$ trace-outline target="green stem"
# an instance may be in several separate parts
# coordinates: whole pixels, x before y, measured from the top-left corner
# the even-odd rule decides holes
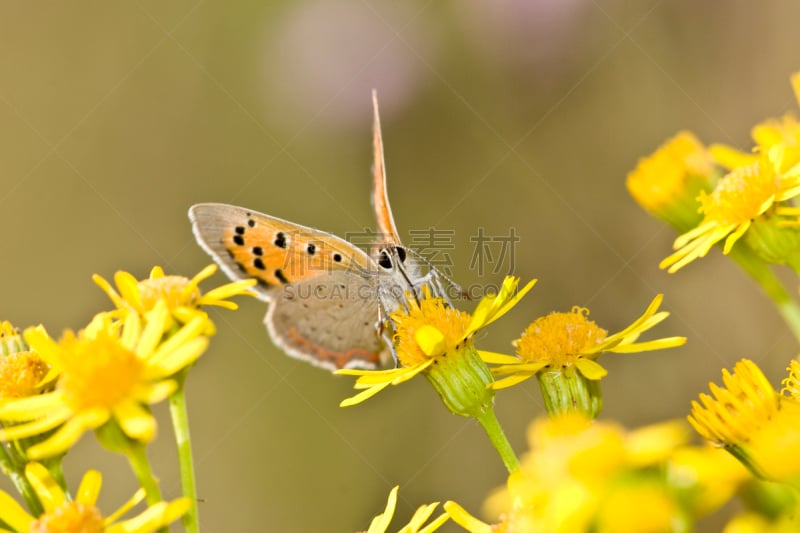
[[[183,496],[189,499],[191,507],[182,519],[186,533],[199,533],[196,484],[190,434],[184,379],[179,379],[179,388],[169,399],[170,410],[178,453]]]
[[[160,488],[150,466],[145,447],[138,443],[132,443],[127,448],[125,453],[141,487],[145,490],[146,500],[150,506],[162,501],[162,497]]]
[[[490,440],[492,444],[498,452],[509,473],[512,473],[519,469],[519,462],[511,446],[506,437],[504,432],[497,419],[493,409],[487,409],[482,413],[475,417],[482,426]]]
[[[145,490],[147,505],[155,505],[163,500],[160,488],[151,468],[146,452],[145,446],[138,443],[131,443],[124,451],[141,487]],[[158,530],[158,533],[169,533],[168,527],[164,526]]]
[[[29,511],[32,515],[37,517],[43,513],[44,509],[35,491],[27,478],[24,474],[24,465],[17,464],[10,456],[5,444],[0,444],[0,470],[9,477],[16,488],[25,501]]]
[[[735,246],[728,255],[749,275],[754,279],[775,304],[779,313],[796,337],[800,342],[800,305],[789,293],[770,267],[762,261],[748,248],[744,246]]]

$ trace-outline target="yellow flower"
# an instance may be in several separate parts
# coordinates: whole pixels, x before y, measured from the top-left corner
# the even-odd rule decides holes
[[[6,401],[0,404],[0,420],[15,423],[0,430],[0,441],[11,441],[39,435],[58,428],[50,437],[28,449],[29,458],[36,459],[65,452],[86,430],[98,428],[113,418],[128,437],[147,443],[155,436],[156,422],[146,405],[164,400],[176,389],[177,383],[170,377],[197,359],[207,347],[208,340],[200,334],[206,327],[207,318],[197,316],[164,341],[162,337],[168,324],[169,314],[166,304],[161,300],[154,307],[144,329],[138,314],[128,313],[124,322],[112,321],[108,314],[98,315],[88,327],[77,335],[67,331],[57,344],[41,328],[30,328],[25,331],[26,342],[58,373],[55,390],[35,396]]]
[[[454,521],[472,533],[490,533],[523,531],[527,533],[569,533],[581,531],[614,532],[674,531],[673,527],[685,519],[685,512],[663,472],[663,466],[673,449],[686,442],[686,431],[682,424],[671,422],[628,433],[611,423],[594,423],[575,412],[532,423],[528,433],[531,450],[523,459],[519,470],[509,475],[507,485],[488,500],[486,512],[496,522],[490,525],[476,518],[454,502],[445,502],[445,509]]]
[[[701,517],[712,513],[727,503],[744,483],[754,479],[752,475],[738,460],[721,448],[708,445],[706,446],[685,446],[673,451],[667,464],[667,477],[685,501],[692,516]]]
[[[11,528],[10,531],[24,533],[148,533],[164,527],[184,514],[189,509],[189,502],[184,497],[168,503],[160,502],[151,506],[137,516],[123,521],[118,520],[144,498],[144,492],[140,490],[116,512],[105,517],[96,506],[102,483],[102,475],[93,469],[84,474],[75,498],[70,500],[44,466],[38,463],[29,463],[26,467],[25,472],[46,511],[38,518],[30,515],[10,496],[0,490],[0,519]]]
[[[727,523],[721,533],[796,533],[800,528],[800,516],[795,513],[791,514],[782,515],[774,519],[752,511],[747,511],[736,516]]]
[[[723,253],[728,254],[736,242],[747,232],[754,220],[761,218],[772,208],[800,194],[800,162],[786,169],[786,151],[783,145],[776,145],[765,152],[754,164],[736,168],[720,180],[711,194],[701,193],[700,198],[703,220],[697,227],[679,236],[674,243],[675,252],[661,262],[659,266],[673,273],[694,260],[705,256],[713,246],[724,239]]]
[[[444,512],[427,525],[424,525],[433,513],[438,505],[438,501],[430,504],[420,506],[414,514],[409,523],[398,531],[398,533],[431,533],[441,527],[450,517]],[[367,532],[365,533],[386,533],[392,520],[395,511],[399,486],[395,486],[390,493],[384,512],[374,517]]]
[[[203,294],[199,288],[199,283],[214,274],[218,268],[214,263],[203,269],[191,279],[178,275],[166,275],[161,267],[156,266],[152,270],[148,279],[140,281],[126,271],[117,271],[114,277],[118,292],[102,277],[96,274],[92,277],[95,283],[103,289],[117,308],[122,310],[133,309],[143,316],[151,310],[158,301],[164,299],[171,314],[181,323],[186,323],[196,316],[206,314],[198,309],[202,306],[217,306],[232,310],[238,309],[238,305],[226,299],[235,295],[255,295],[248,289],[256,284],[257,280],[253,279],[228,283]],[[209,328],[214,326],[208,322]]]
[[[398,385],[423,372],[440,374],[444,368],[455,373],[462,372],[463,377],[470,372],[459,363],[466,360],[471,369],[481,366],[483,362],[472,359],[483,355],[474,349],[473,335],[502,316],[515,305],[534,285],[535,279],[516,293],[519,278],[506,277],[497,295],[488,295],[481,300],[472,315],[453,309],[442,298],[431,297],[429,291],[424,290],[424,297],[418,301],[412,298],[408,301],[408,310],[400,310],[391,314],[390,320],[395,326],[394,338],[399,364],[395,369],[374,371],[349,369],[337,370],[336,374],[359,376],[353,388],[363,391],[339,403],[342,407],[354,405],[362,402],[391,385]]]
[[[685,231],[696,225],[700,218],[697,212],[698,203],[696,198],[700,192],[712,189],[717,172],[709,153],[693,134],[687,131],[682,131],[666,142],[653,154],[640,160],[635,170],[628,174],[626,184],[629,192],[636,202],[648,212],[672,225],[680,231]]]
[[[0,323],[0,401],[31,396],[38,394],[48,387],[54,376],[49,375],[50,368],[35,351],[29,350],[17,328],[13,327],[8,321]]]
[[[777,393],[755,363],[745,359],[735,365],[733,373],[723,370],[723,388],[711,383],[710,388],[713,398],[705,394],[700,394],[700,402],[692,401],[692,413],[687,419],[702,436],[716,445],[723,446],[757,475],[768,480],[792,483],[800,482],[800,456],[796,453],[800,446],[800,403],[791,397],[782,396]]]
[[[658,310],[664,295],[656,295],[642,316],[620,332],[610,335],[588,318],[588,309],[576,307],[569,313],[555,313],[536,319],[513,344],[517,349],[517,357],[499,354],[487,358],[488,362],[500,365],[493,368],[493,374],[508,376],[493,383],[492,387],[498,389],[512,386],[544,371],[561,371],[573,366],[589,380],[599,380],[608,373],[596,360],[603,352],[629,353],[675,347],[685,343],[685,337],[672,337],[642,342],[636,342],[641,334],[664,320],[670,313]]]

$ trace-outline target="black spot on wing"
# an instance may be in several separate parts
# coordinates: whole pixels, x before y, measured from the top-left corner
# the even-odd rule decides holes
[[[284,284],[288,284],[289,282],[288,280],[283,273],[281,269],[276,269],[274,273],[275,276],[280,282]]]
[[[253,262],[254,266],[258,269],[262,270],[266,270],[266,268],[261,258],[257,257]]]
[[[284,233],[279,231],[276,235],[274,243],[276,247],[282,248],[286,248],[287,244],[286,237]]]

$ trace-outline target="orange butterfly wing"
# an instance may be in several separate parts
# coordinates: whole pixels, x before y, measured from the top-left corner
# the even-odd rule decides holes
[[[331,234],[247,209],[226,204],[204,203],[192,206],[189,213],[193,226],[193,231],[199,243],[217,262],[231,279],[257,279],[262,297],[268,300],[273,290],[281,286],[302,281],[331,272],[346,271],[367,274],[375,269],[373,260],[364,252],[350,243]]]

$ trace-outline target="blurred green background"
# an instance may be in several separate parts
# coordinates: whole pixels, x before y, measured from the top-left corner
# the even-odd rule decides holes
[[[4,253],[0,317],[22,327],[42,322],[52,334],[81,326],[111,302],[90,280],[94,272],[109,278],[120,268],[144,278],[154,264],[190,277],[210,261],[193,240],[186,212],[192,203],[210,201],[237,204],[342,235],[370,226],[371,87],[379,90],[391,201],[400,231],[433,228],[452,232],[453,277],[463,285],[498,283],[504,274],[469,269],[478,227],[488,235],[519,234],[513,271],[524,279],[540,278],[533,292],[482,339],[482,347],[503,352],[536,315],[586,305],[600,325],[615,332],[637,317],[656,293],[663,292],[671,317],[654,333],[689,337],[685,348],[630,356],[606,356],[605,416],[631,426],[687,415],[690,401],[739,358],[751,357],[776,384],[797,346],[768,301],[720,251],[672,276],[656,267],[669,252],[673,233],[643,213],[628,196],[623,181],[638,160],[679,129],[690,128],[705,142],[718,141],[749,149],[749,129],[756,121],[796,109],[788,78],[800,65],[800,3],[790,0],[768,2],[667,0],[340,1],[248,2],[143,0],[136,2],[3,3],[0,7],[0,210]],[[476,423],[448,414],[424,379],[387,391],[361,406],[340,410],[338,402],[351,393],[352,381],[288,358],[272,345],[262,324],[265,305],[248,299],[237,312],[213,312],[219,332],[189,379],[189,394],[203,531],[356,531],[382,510],[390,487],[401,484],[399,516],[405,520],[419,504],[452,498],[476,513],[489,490],[505,481],[504,468]],[[105,472],[104,509],[116,508],[136,487],[123,460],[105,453],[88,434],[68,456],[65,469],[74,483],[87,466]],[[516,450],[526,450],[525,427],[543,408],[535,383],[498,394],[497,411]],[[160,432],[150,454],[169,498],[180,493],[165,406],[159,406]],[[206,288],[225,282],[221,273]]]

